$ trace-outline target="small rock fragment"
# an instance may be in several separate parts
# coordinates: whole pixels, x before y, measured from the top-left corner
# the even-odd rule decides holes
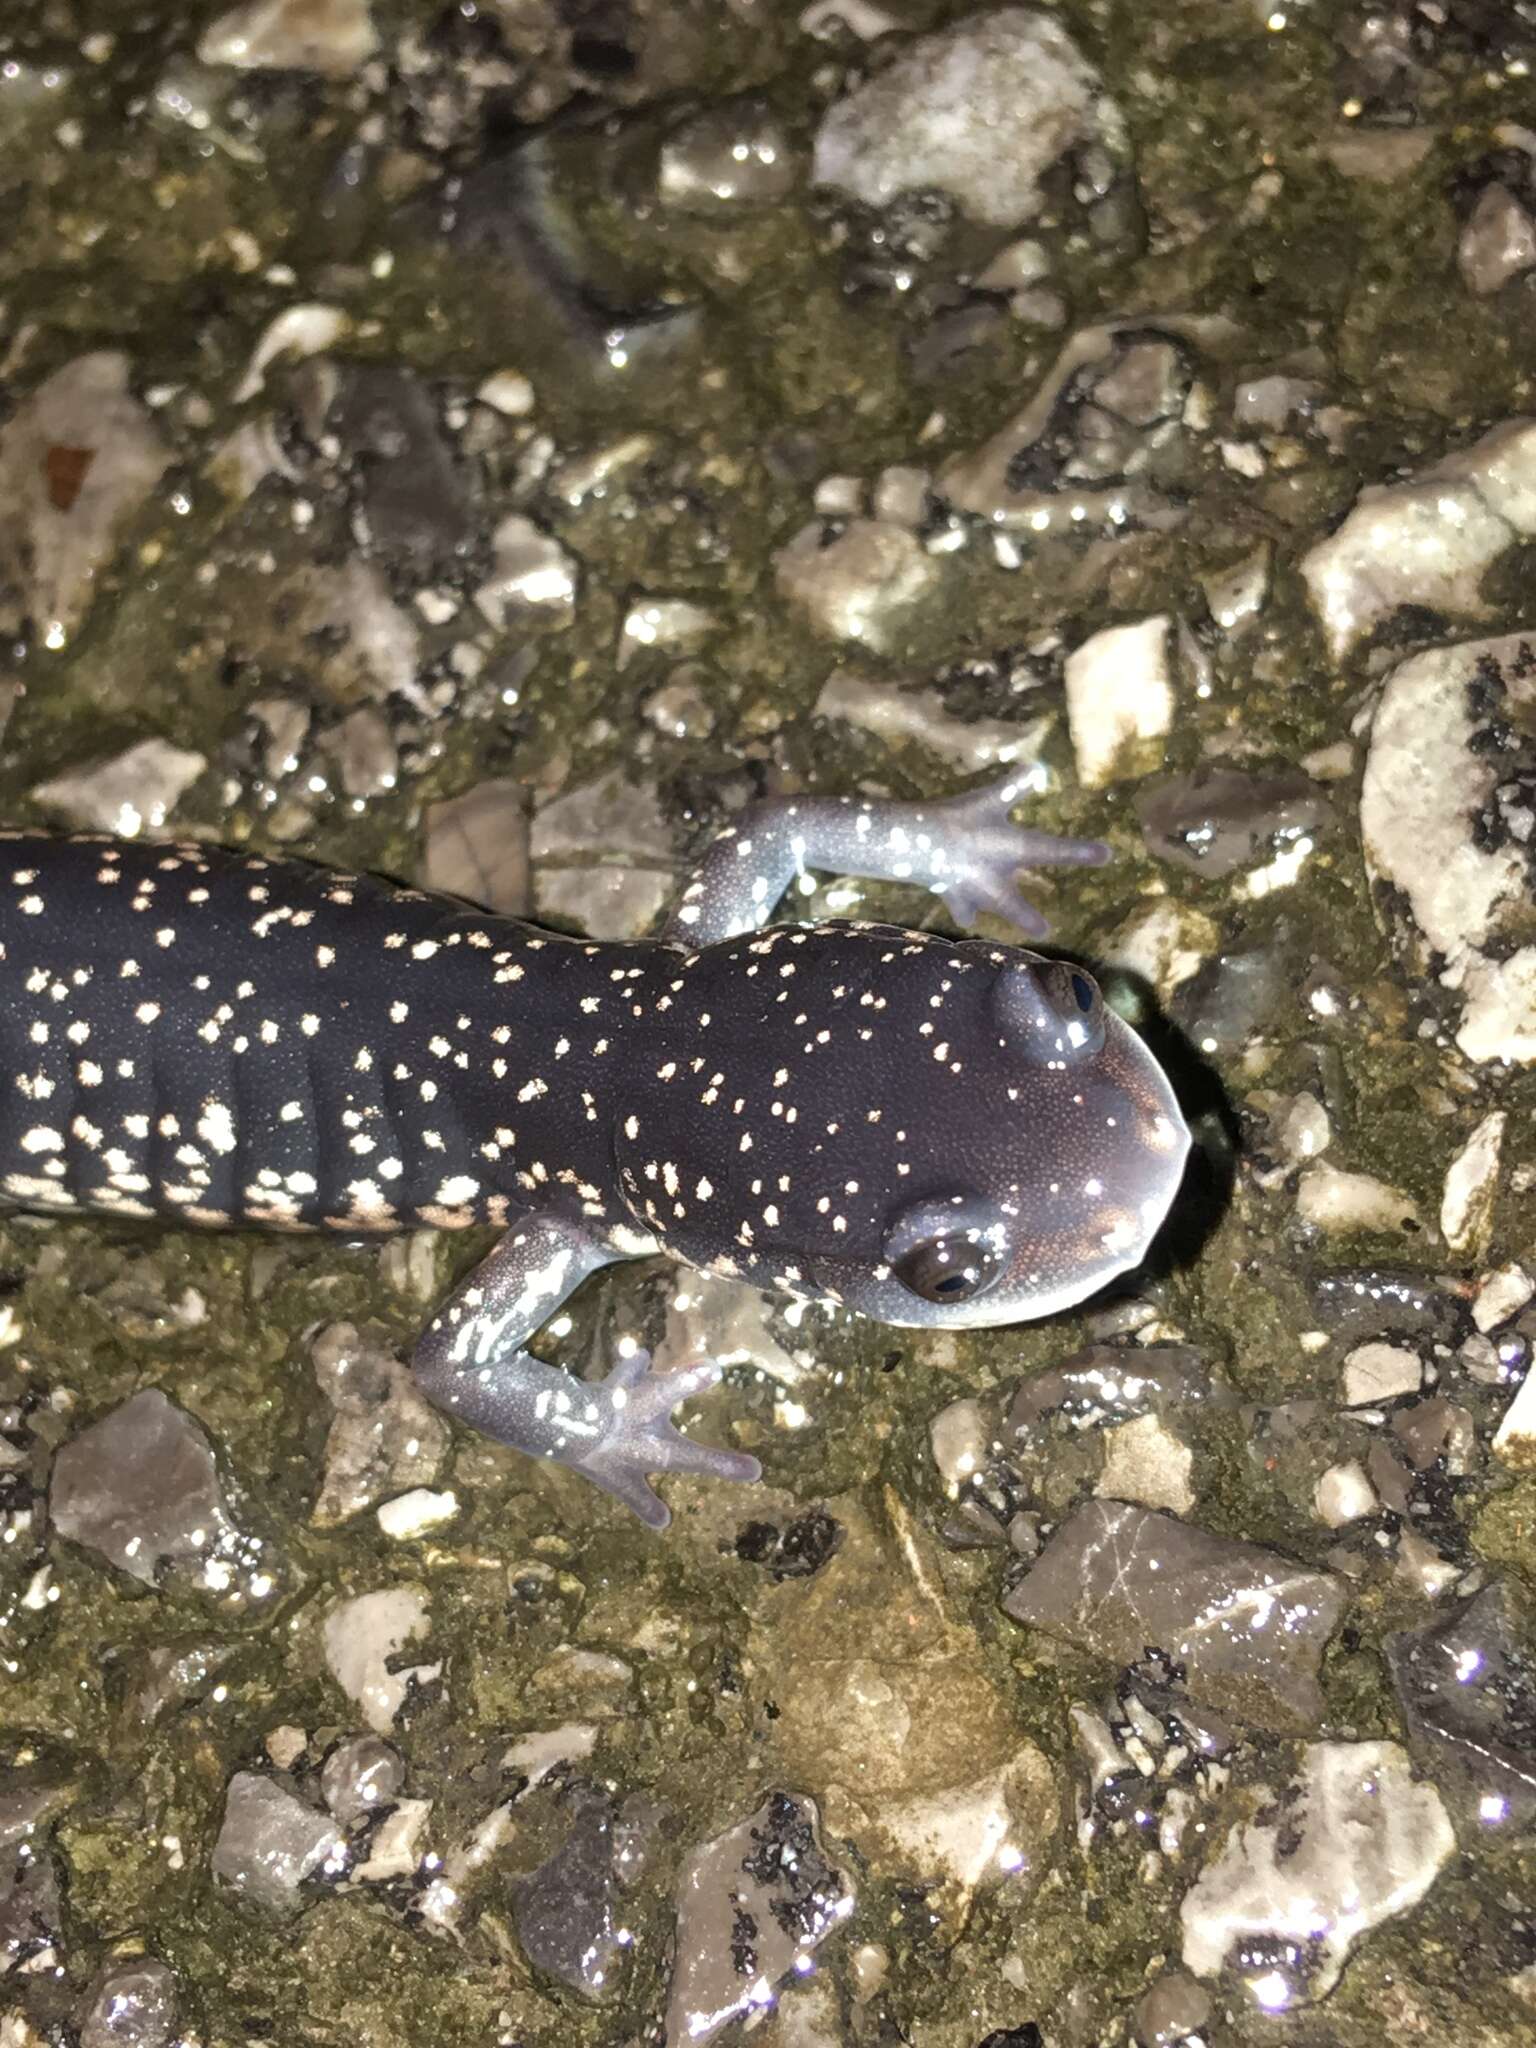
[[[885,521],[854,519],[834,539],[824,542],[819,522],[803,528],[775,557],[776,580],[781,593],[804,612],[813,628],[830,638],[858,642],[878,652],[890,652],[900,646],[903,628],[916,607],[932,590],[941,576],[937,563],[906,528]]]
[[[359,1882],[384,1883],[412,1876],[418,1869],[427,1850],[427,1829],[433,1809],[433,1801],[401,1797],[383,1818],[369,1838],[367,1859],[357,1866],[354,1874]]]
[[[320,735],[319,747],[334,761],[343,792],[354,799],[366,800],[392,789],[398,780],[399,756],[389,724],[378,709],[366,705],[349,714],[340,725]]]
[[[1138,2048],[1180,2048],[1195,2035],[1203,2036],[1212,2015],[1212,2001],[1202,1985],[1179,1969],[1167,1969],[1140,1998],[1135,2009],[1134,2024]]]
[[[1302,1223],[1334,1235],[1365,1232],[1396,1233],[1417,1227],[1418,1217],[1414,1204],[1399,1190],[1370,1175],[1345,1171],[1322,1162],[1306,1168],[1297,1185],[1297,1217]]]
[[[1356,1459],[1330,1467],[1319,1479],[1315,1491],[1315,1505],[1320,1519],[1330,1528],[1338,1528],[1376,1512],[1380,1504],[1363,1466]]]
[[[1504,1413],[1492,1442],[1492,1452],[1506,1464],[1521,1470],[1536,1470],[1536,1367],[1527,1372]]]
[[[1105,964],[1142,976],[1164,1001],[1194,976],[1219,945],[1219,928],[1205,913],[1165,897],[1132,914],[1104,944]]]
[[[501,1771],[523,1775],[526,1780],[524,1792],[531,1790],[558,1768],[584,1760],[591,1755],[596,1745],[598,1730],[594,1724],[572,1722],[547,1730],[536,1731],[519,1738],[508,1747],[501,1759]]]
[[[1173,679],[1170,645],[1171,621],[1167,615],[1155,615],[1128,625],[1109,628],[1094,635],[1066,658],[1065,677],[1067,711],[1079,779],[1085,787],[1095,788],[1148,772],[1162,763],[1164,738],[1172,726],[1174,710]]]
[[[726,99],[684,119],[671,131],[660,153],[657,188],[663,204],[706,217],[728,217],[773,204],[793,190],[797,174],[795,158],[780,122],[762,102],[748,98]]]
[[[421,878],[423,885],[509,916],[526,916],[532,907],[528,795],[523,785],[504,779],[481,782],[458,796],[426,807]]]
[[[375,1735],[351,1737],[341,1742],[327,1756],[321,1770],[321,1794],[328,1808],[343,1828],[350,1828],[360,1821],[374,1816],[394,1803],[405,1782],[405,1763],[397,1750]]]
[[[684,599],[641,596],[632,603],[622,622],[616,660],[621,672],[641,653],[657,649],[676,655],[697,650],[718,629],[719,620],[711,610]]]
[[[599,2001],[616,1992],[618,1965],[632,1938],[624,1924],[622,1895],[644,1874],[660,1811],[635,1796],[617,1804],[604,1794],[582,1787],[572,1789],[565,1802],[571,1827],[562,1845],[534,1872],[513,1886],[513,1916],[519,1939],[531,1963],[587,1997]]]
[[[426,1685],[442,1675],[440,1662],[403,1669],[392,1668],[394,1658],[407,1642],[427,1631],[429,1618],[426,1599],[417,1589],[401,1586],[358,1596],[342,1602],[327,1617],[322,1631],[326,1663],[339,1686],[361,1710],[370,1727],[381,1736],[388,1733],[413,1684]]]
[[[1536,1656],[1508,1585],[1496,1581],[1430,1624],[1387,1637],[1386,1654],[1414,1752],[1445,1795],[1464,1841],[1493,1829],[1527,1830],[1536,1824]]]
[[[1286,768],[1261,776],[1209,764],[1184,775],[1160,779],[1138,791],[1134,804],[1150,854],[1211,877],[1226,876],[1239,868],[1295,849],[1301,841],[1313,839],[1332,820],[1332,807],[1325,793],[1297,770]]]
[[[1019,761],[1034,762],[1048,727],[1048,720],[1040,717],[1017,723],[994,719],[960,720],[947,711],[937,691],[898,687],[861,676],[850,670],[833,670],[815,705],[816,716],[855,727],[893,745],[910,740],[970,773]]]
[[[1495,1330],[1518,1314],[1536,1294],[1536,1282],[1522,1265],[1511,1263],[1483,1276],[1472,1306],[1472,1318],[1477,1329],[1485,1333]]]
[[[98,1974],[87,1995],[79,2020],[81,2048],[169,2048],[178,2030],[178,1986],[173,1972],[163,1963],[151,1957],[117,1959],[107,1963]]]
[[[1194,1454],[1157,1415],[1147,1415],[1104,1432],[1105,1462],[1095,1492],[1101,1498],[1133,1502],[1183,1515],[1194,1507],[1197,1495],[1190,1482]]]
[[[243,1536],[228,1516],[209,1439],[195,1421],[156,1389],[147,1389],[78,1434],[60,1450],[54,1464],[50,1493],[50,1514],[60,1534],[91,1549],[144,1584],[155,1585],[163,1569],[187,1573],[206,1590],[223,1592],[234,1583],[237,1566],[251,1567],[261,1545]]]
[[[1446,1174],[1440,1216],[1440,1229],[1452,1251],[1478,1253],[1485,1247],[1491,1231],[1494,1202],[1497,1196],[1501,1150],[1508,1119],[1504,1111],[1494,1111],[1484,1116],[1450,1164]]]
[[[1052,17],[1031,8],[972,14],[944,31],[915,39],[902,54],[828,110],[815,139],[815,182],[839,189],[870,207],[882,207],[903,193],[932,190],[948,193],[972,220],[1009,228],[1034,218],[1045,204],[1040,181],[1057,160],[1076,145],[1099,143],[1118,156],[1124,149],[1124,122],[1076,46]]]
[[[373,1506],[388,1494],[429,1485],[436,1477],[448,1447],[448,1425],[417,1391],[409,1373],[388,1349],[347,1322],[339,1322],[323,1327],[312,1340],[311,1353],[316,1379],[335,1412],[325,1446],[323,1476],[311,1520],[318,1528],[334,1527]]]
[[[409,1541],[454,1518],[458,1514],[460,1505],[455,1492],[416,1488],[383,1504],[378,1508],[376,1518],[383,1533],[394,1541]]]
[[[617,768],[596,781],[563,792],[536,809],[531,830],[531,853],[535,866],[535,902],[540,915],[566,918],[597,938],[634,937],[647,928],[672,892],[674,842],[654,785],[632,780]]]
[[[1422,1364],[1417,1354],[1408,1349],[1383,1342],[1370,1342],[1352,1349],[1344,1361],[1343,1388],[1346,1404],[1352,1407],[1381,1405],[1410,1393],[1418,1393],[1422,1380]]]
[[[774,1792],[751,1818],[696,1849],[686,1861],[678,1884],[676,1953],[665,2025],[665,2048],[686,2048],[708,2041],[734,2020],[772,2007],[783,1981],[806,1969],[818,1945],[852,1912],[855,1901],[850,1877],[827,1858],[817,1837],[817,1812],[810,1800]]]
[[[1331,1123],[1327,1113],[1314,1094],[1301,1090],[1285,1104],[1275,1121],[1276,1136],[1287,1157],[1297,1163],[1320,1156],[1331,1141]]]
[[[222,1824],[212,1854],[212,1875],[270,1911],[291,1914],[300,1908],[299,1886],[327,1866],[338,1873],[345,1863],[345,1845],[330,1816],[306,1804],[288,1785],[255,1772],[237,1772],[228,1784]]]
[[[80,827],[126,837],[161,829],[183,794],[203,773],[208,764],[204,756],[157,738],[136,743],[118,756],[69,772],[33,788],[33,801]]]
[[[475,602],[488,621],[502,631],[514,624],[539,624],[559,628],[568,625],[574,615],[577,586],[576,562],[557,539],[540,531],[525,515],[513,514],[501,521],[492,535],[493,575],[475,591]]]
[[[1272,2014],[1325,1997],[1337,1981],[1352,1946],[1362,1935],[1419,1902],[1455,1851],[1455,1836],[1435,1788],[1414,1782],[1407,1753],[1391,1742],[1307,1744],[1297,1778],[1285,1793],[1275,1817],[1238,1825],[1183,1899],[1183,1963],[1207,1979],[1229,1967],[1258,2007]],[[1262,1787],[1264,1801],[1273,1804],[1274,1794]]]
[[[204,64],[251,70],[297,70],[338,78],[350,76],[379,49],[368,0],[247,0],[217,18],[203,33],[196,54]]]
[[[1476,618],[1488,609],[1480,589],[1485,571],[1508,549],[1536,533],[1536,420],[1519,418],[1503,423],[1474,443],[1404,482],[1366,487],[1337,531],[1314,545],[1301,562],[1302,573],[1336,659],[1405,604]]]
[[[151,493],[171,461],[171,453],[129,387],[129,358],[115,351],[99,351],[68,362],[20,404],[0,431],[0,631],[13,636],[29,619],[48,646],[63,646],[90,605],[98,576],[110,560],[129,521]]]
[[[1316,1676],[1323,1651],[1344,1607],[1344,1589],[1332,1576],[1293,1563],[1274,1551],[1213,1535],[1160,1513],[1120,1502],[1096,1501],[1076,1511],[1052,1536],[1039,1560],[1002,1603],[1009,1615],[1118,1665],[1129,1665],[1156,1650],[1187,1667],[1183,1683],[1190,1696],[1261,1728],[1288,1730],[1316,1725],[1324,1707]]]
[[[1484,189],[1460,237],[1457,255],[1462,277],[1469,290],[1480,296],[1491,296],[1516,276],[1536,267],[1536,222],[1505,185],[1494,183]]]

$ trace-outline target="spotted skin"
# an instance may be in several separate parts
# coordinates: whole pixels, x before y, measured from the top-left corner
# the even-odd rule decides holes
[[[453,1415],[520,1449],[573,1466],[659,1528],[668,1515],[645,1475],[673,1469],[738,1481],[758,1476],[755,1459],[688,1440],[671,1423],[674,1408],[719,1377],[712,1361],[658,1375],[639,1351],[594,1385],[534,1359],[526,1342],[588,1275],[614,1260],[664,1250],[695,1266],[799,1297],[841,1302],[889,1323],[950,1327],[1008,1322],[1063,1309],[1138,1262],[1178,1187],[1189,1139],[1164,1076],[1085,974],[1017,948],[856,924],[764,926],[786,886],[810,867],[926,883],[964,920],[987,907],[1036,932],[1041,921],[1013,887],[1019,866],[1105,859],[1103,847],[1031,833],[1010,823],[1018,780],[930,806],[814,798],[763,804],[713,844],[662,938],[627,944],[575,940],[366,877],[200,847],[0,834],[0,1127],[0,1198],[30,1208],[351,1233],[494,1224],[505,1235],[424,1332],[412,1362],[424,1392]]]

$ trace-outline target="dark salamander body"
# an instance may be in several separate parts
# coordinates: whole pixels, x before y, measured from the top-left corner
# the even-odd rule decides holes
[[[637,1351],[592,1386],[532,1357],[525,1343],[589,1272],[661,1248],[692,1264],[803,1297],[837,1300],[886,1322],[954,1326],[1001,1323],[1064,1308],[1139,1261],[1178,1184],[1189,1139],[1164,1076],[1083,971],[1014,948],[851,924],[762,927],[791,877],[812,865],[927,882],[963,920],[984,906],[1038,930],[1011,877],[1025,862],[1100,860],[1104,850],[1012,827],[1009,785],[933,806],[808,799],[765,804],[715,841],[664,937],[625,945],[571,939],[378,880],[197,846],[0,834],[0,1198],[30,1208],[355,1233],[493,1223],[506,1235],[430,1326],[413,1357],[424,1390],[449,1411],[530,1453],[571,1464],[658,1526],[667,1515],[644,1475],[668,1468],[750,1479],[755,1460],[690,1441],[671,1425],[671,1410],[719,1376],[711,1362],[660,1376]]]

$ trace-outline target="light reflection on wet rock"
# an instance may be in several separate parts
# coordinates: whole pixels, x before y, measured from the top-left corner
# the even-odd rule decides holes
[[[1307,1745],[1296,1778],[1279,1794],[1257,1787],[1252,1820],[1238,1824],[1186,1896],[1182,1908],[1184,1964],[1198,1976],[1212,1978],[1226,1970],[1258,2007],[1272,2013],[1324,1997],[1335,1986],[1353,1944],[1370,1930],[1418,1903],[1455,1852],[1455,1838],[1436,1790],[1414,1782],[1405,1751],[1390,1741]]]
[[[1012,1618],[1059,1636],[1090,1655],[1128,1666],[1155,1649],[1182,1666],[1181,1683],[1188,1693],[1256,1727],[1286,1731],[1316,1726],[1324,1710],[1317,1675],[1323,1651],[1344,1607],[1345,1589],[1332,1575],[1296,1564],[1272,1550],[1212,1534],[1156,1512],[1111,1500],[1083,1506],[1051,1537],[1040,1559],[1002,1602]]]
[[[330,1816],[306,1803],[287,1783],[253,1772],[237,1772],[228,1785],[221,1827],[213,1849],[211,1866],[215,1878],[269,1911],[290,1915],[302,1907],[301,1886],[312,1877],[341,1874],[347,1860],[344,1842]]]
[[[49,1498],[54,1528],[148,1586],[158,1584],[163,1572],[174,1572],[205,1591],[260,1601],[274,1592],[273,1569],[259,1539],[243,1535],[228,1515],[211,1447],[199,1424],[156,1389],[147,1389],[80,1433],[61,1449],[55,1461]]]
[[[321,1771],[321,1794],[328,1808],[342,1826],[350,1829],[359,1822],[376,1817],[395,1801],[405,1782],[405,1763],[398,1751],[375,1735],[346,1738],[327,1755]]]
[[[818,1841],[816,1808],[808,1799],[774,1792],[752,1817],[695,1850],[683,1868],[677,1895],[677,1949],[666,2018],[666,2048],[708,2041],[733,2020],[771,2008],[784,1982],[808,1971],[817,1946],[854,1910],[855,1898],[850,1876],[827,1857]]]
[[[1414,1751],[1448,1799],[1463,1838],[1471,1841],[1505,1827],[1526,1830],[1536,1821],[1536,1658],[1509,1587],[1495,1582],[1439,1620],[1389,1636],[1385,1650]]]
[[[1134,804],[1152,855],[1206,876],[1223,876],[1275,854],[1295,853],[1303,840],[1309,843],[1331,822],[1332,808],[1326,793],[1298,770],[1283,768],[1263,776],[1208,764],[1189,773],[1146,784],[1138,792]]]

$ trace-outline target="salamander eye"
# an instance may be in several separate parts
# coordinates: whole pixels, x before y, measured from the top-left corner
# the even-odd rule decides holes
[[[987,1292],[1003,1271],[1003,1261],[987,1244],[977,1242],[969,1232],[934,1238],[914,1246],[893,1264],[893,1271],[904,1286],[926,1301],[943,1304],[967,1301]]]
[[[1082,969],[1064,962],[1051,962],[1042,970],[1041,983],[1049,1003],[1062,1027],[1066,1048],[1079,1053],[1097,1051],[1104,1041],[1104,1019],[1101,993],[1095,980]]]
[[[892,1272],[903,1287],[923,1300],[942,1306],[968,1302],[986,1293],[1005,1272],[1007,1245],[1003,1218],[989,1198],[971,1192],[940,1193],[907,1208],[891,1222],[885,1236],[885,1254]]]

